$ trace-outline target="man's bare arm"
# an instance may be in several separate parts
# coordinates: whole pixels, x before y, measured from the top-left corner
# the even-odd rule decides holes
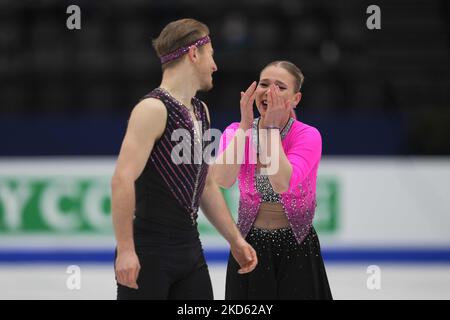
[[[122,144],[115,170],[111,183],[112,191],[112,217],[117,244],[116,276],[119,283],[130,287],[137,288],[136,282],[140,266],[135,250],[133,236],[133,219],[135,207],[135,193],[134,184],[136,180],[142,172],[153,148],[155,142],[163,133],[167,117],[167,112],[163,104],[159,100],[153,99],[145,99],[138,104],[133,110],[130,117],[126,134]]]
[[[241,267],[238,273],[245,273],[250,272],[257,266],[257,258],[255,250],[248,244],[242,236],[233,219],[218,185],[213,177],[211,167],[207,176],[204,190],[200,199],[200,205],[203,212],[208,219],[227,241],[230,245],[231,252]],[[210,119],[208,110],[205,104],[208,120]]]

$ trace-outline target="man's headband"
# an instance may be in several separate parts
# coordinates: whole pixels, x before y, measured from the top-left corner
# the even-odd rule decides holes
[[[208,35],[204,37],[203,37],[188,45],[183,47],[181,47],[167,54],[160,57],[161,63],[162,64],[175,60],[179,58],[188,52],[190,47],[193,46],[200,47],[212,41]]]

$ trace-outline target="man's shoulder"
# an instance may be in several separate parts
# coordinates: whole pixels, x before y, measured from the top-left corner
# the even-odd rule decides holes
[[[159,114],[163,115],[167,114],[167,110],[166,107],[162,101],[156,98],[150,97],[143,99],[134,107],[133,112],[137,112],[141,114],[148,114],[150,115],[155,114]]]
[[[132,110],[129,122],[129,126],[145,130],[149,130],[156,131],[158,137],[161,135],[167,120],[167,111],[165,106],[160,100],[152,98],[147,98],[140,101]]]

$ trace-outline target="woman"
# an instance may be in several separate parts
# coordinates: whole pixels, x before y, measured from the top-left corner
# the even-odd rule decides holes
[[[304,78],[299,68],[289,61],[276,61],[269,64],[261,71],[259,83],[253,82],[245,93],[241,91],[241,121],[230,125],[222,135],[219,152],[213,170],[216,181],[223,187],[230,188],[238,177],[240,194],[238,226],[242,234],[257,252],[259,262],[254,271],[248,274],[238,274],[239,266],[233,257],[229,257],[226,282],[226,299],[332,299],[331,293],[320,249],[319,240],[312,224],[316,203],[316,187],[317,173],[321,155],[321,137],[318,130],[295,119],[294,109],[301,100],[301,88]],[[254,101],[260,114],[259,118],[253,119],[253,105]]]

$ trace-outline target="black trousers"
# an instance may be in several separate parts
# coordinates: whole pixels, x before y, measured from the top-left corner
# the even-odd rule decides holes
[[[121,285],[117,282],[117,300],[137,300],[141,299],[164,300],[213,300],[213,293],[209,271],[201,247],[197,248],[183,246],[167,247],[166,248],[142,247],[137,246],[136,250],[140,263],[141,267],[137,281],[139,289],[134,289]]]
[[[230,253],[227,270],[225,299],[229,300],[262,299],[280,299],[284,300],[293,299],[332,299],[331,293],[320,249],[318,237],[313,227],[308,235],[301,244],[297,243],[291,228],[268,230],[260,229],[253,227],[245,239],[256,249],[258,260],[258,265],[252,273],[242,275],[237,273],[239,266]]]

